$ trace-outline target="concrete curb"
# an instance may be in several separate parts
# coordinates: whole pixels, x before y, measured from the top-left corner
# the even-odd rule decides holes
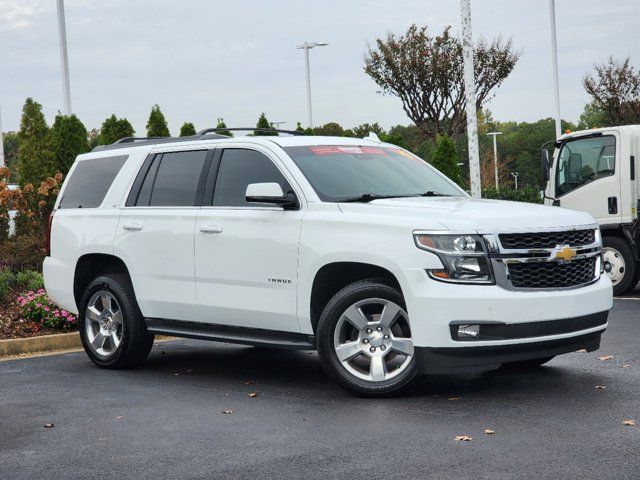
[[[47,335],[26,338],[10,339],[6,339],[0,340],[0,358],[19,355],[31,354],[54,351],[63,350],[76,349],[82,347],[79,332],[68,333]]]

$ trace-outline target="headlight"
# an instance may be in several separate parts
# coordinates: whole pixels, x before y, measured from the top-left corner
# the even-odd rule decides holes
[[[417,247],[435,253],[443,263],[444,268],[436,270],[432,269],[427,270],[430,277],[444,282],[457,283],[494,284],[494,282],[482,238],[475,234],[429,234],[419,233],[414,236]]]

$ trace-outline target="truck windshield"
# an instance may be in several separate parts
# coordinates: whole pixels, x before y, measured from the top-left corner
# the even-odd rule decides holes
[[[614,175],[615,171],[615,136],[597,136],[567,141],[562,146],[558,157],[556,173],[556,196],[560,196],[565,194],[597,179]]]
[[[368,201],[381,198],[423,196],[467,196],[467,194],[450,180],[418,157],[400,148],[344,145],[307,146],[285,147],[284,149],[293,160],[308,180],[322,201],[329,202],[354,201]]]

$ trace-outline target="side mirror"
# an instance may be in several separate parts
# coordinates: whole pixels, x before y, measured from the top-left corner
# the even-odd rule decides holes
[[[548,181],[550,177],[549,173],[550,165],[548,150],[544,147],[541,152],[541,186],[544,190]]]
[[[247,185],[246,194],[246,201],[252,203],[258,203],[278,205],[283,207],[285,209],[299,209],[299,204],[297,198],[292,192],[284,193],[281,187],[278,183],[255,183]]]

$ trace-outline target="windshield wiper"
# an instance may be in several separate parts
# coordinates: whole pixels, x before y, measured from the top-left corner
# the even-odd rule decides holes
[[[371,193],[367,193],[357,196],[349,197],[339,200],[340,203],[346,202],[353,202],[353,203],[357,202],[366,203],[371,201],[380,199],[397,198],[411,197],[416,195],[383,195]]]
[[[428,191],[418,195],[424,197],[447,196],[451,196],[450,195],[441,193],[436,191]]]

